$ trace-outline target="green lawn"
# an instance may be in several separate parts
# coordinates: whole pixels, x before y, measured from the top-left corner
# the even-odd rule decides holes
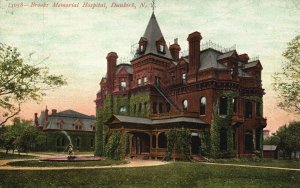
[[[23,159],[34,158],[34,156],[28,155],[20,155],[16,153],[14,154],[10,153],[6,154],[7,153],[0,152],[0,160],[7,159]]]
[[[58,162],[52,161],[54,162],[44,161],[35,160],[31,160],[29,161],[20,161],[12,162],[8,163],[8,165],[15,166],[35,167],[55,167],[74,166],[78,167],[87,166],[106,166],[115,165],[124,164],[127,162],[125,161],[116,161],[112,160],[94,161],[67,162],[69,161],[63,162]]]
[[[245,165],[264,166],[281,167],[288,168],[293,168],[300,169],[300,161],[290,160],[273,160],[261,159],[257,159],[253,158],[255,159],[210,159],[209,162],[219,163],[230,164],[240,164]]]
[[[268,169],[248,168],[225,166],[217,166],[198,163],[193,163],[177,162],[161,166],[132,168],[102,169],[58,170],[44,171],[22,171],[18,170],[14,171],[0,171],[0,187],[85,187],[286,187],[299,187],[300,183],[300,172]]]

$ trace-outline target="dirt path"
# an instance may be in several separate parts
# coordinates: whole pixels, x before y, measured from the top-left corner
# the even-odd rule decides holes
[[[201,163],[209,165],[225,166],[245,167],[248,168],[254,168],[269,169],[281,170],[292,171],[299,171],[300,173],[300,169],[290,168],[279,167],[263,166],[246,165],[232,164],[227,164],[217,163],[201,162]]]
[[[24,159],[21,160],[19,159],[16,160],[4,160],[0,161],[0,170],[60,170],[79,169],[93,169],[112,168],[123,168],[134,167],[138,167],[155,166],[168,164],[169,162],[158,161],[152,160],[129,160],[127,164],[118,165],[106,166],[99,166],[79,167],[21,167],[5,165],[9,162],[14,161],[24,161]],[[28,159],[31,160],[33,159]]]

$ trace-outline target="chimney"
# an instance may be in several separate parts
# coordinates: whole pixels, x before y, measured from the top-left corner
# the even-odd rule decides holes
[[[107,89],[109,94],[111,94],[113,92],[114,86],[114,80],[115,70],[117,62],[118,54],[114,52],[110,52],[110,54],[109,52],[106,58],[107,60]]]
[[[45,121],[48,122],[48,110],[46,105],[45,116]]]
[[[197,31],[194,32],[190,34],[189,35],[187,39],[189,43],[189,58],[188,73],[187,83],[195,82],[197,78],[197,74],[198,68],[200,65],[200,41],[202,38],[201,34]]]
[[[169,49],[171,53],[172,57],[175,61],[178,61],[179,59],[179,53],[181,49],[179,44],[178,43],[178,39],[176,39],[178,38],[174,39],[174,44],[170,45]]]
[[[34,113],[34,121],[35,127],[38,127],[38,113]]]
[[[241,62],[246,63],[248,62],[249,58],[248,54],[243,54],[239,55],[239,58]]]
[[[57,113],[57,109],[52,109],[52,115],[53,115]]]

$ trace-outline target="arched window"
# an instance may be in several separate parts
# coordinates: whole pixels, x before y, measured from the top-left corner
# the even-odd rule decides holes
[[[253,135],[251,131],[246,131],[245,134],[245,140],[244,138],[245,142],[245,146],[243,147],[245,147],[245,151],[249,151],[248,152],[253,150]]]
[[[206,113],[206,98],[205,97],[201,97],[200,102],[200,115],[205,115]]]
[[[163,111],[163,104],[161,103],[159,103],[159,113],[162,113]]]
[[[121,108],[120,106],[120,113],[123,113],[127,111],[126,106],[122,106]]]
[[[220,99],[220,103],[219,112],[220,115],[227,115],[227,97],[222,96]]]
[[[248,118],[252,118],[252,102],[250,101],[246,101],[245,106],[245,117]]]
[[[158,147],[161,148],[166,148],[167,146],[167,138],[165,134],[166,133],[161,133],[160,135],[159,133],[158,140]]]
[[[261,103],[260,102],[256,102],[256,115],[257,117],[261,117]]]
[[[233,112],[236,113],[237,111],[238,104],[236,103],[238,103],[237,98],[233,98]]]
[[[90,142],[90,147],[94,147],[94,139],[91,139]]]
[[[220,150],[222,151],[226,151],[227,149],[227,129],[225,128],[221,128],[220,131]]]
[[[157,114],[157,104],[158,103],[154,102],[152,108],[153,114]]]
[[[76,147],[79,148],[80,146],[80,139],[78,137],[76,140]]]
[[[182,103],[183,110],[186,111],[188,108],[188,102],[185,98]]]
[[[170,104],[168,103],[166,103],[166,111],[169,112],[170,112]]]

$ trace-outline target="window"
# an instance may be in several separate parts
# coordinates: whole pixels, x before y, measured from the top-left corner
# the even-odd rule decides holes
[[[201,97],[200,102],[200,115],[205,115],[206,113],[206,98],[205,97]]]
[[[155,76],[155,83],[158,87],[160,84],[160,77]]]
[[[248,118],[252,118],[252,102],[250,101],[246,101],[245,106],[245,117]]]
[[[236,113],[237,111],[237,98],[233,98],[233,112]]]
[[[162,45],[159,45],[159,51],[163,53],[165,50],[165,49],[164,45],[160,44]]]
[[[257,117],[261,117],[261,103],[260,102],[256,102],[256,115]]]
[[[80,139],[78,137],[76,140],[76,147],[79,148],[80,146]]]
[[[253,142],[253,135],[251,131],[246,131],[245,134],[244,143],[245,141],[244,145],[245,151],[250,152],[254,151],[253,150],[253,145],[254,147]]]
[[[219,113],[221,115],[227,115],[227,97],[224,97],[224,96],[220,98],[220,102]]]
[[[227,129],[225,128],[221,128],[220,131],[220,150],[222,151],[226,151],[227,149]]]
[[[142,112],[142,103],[139,103],[139,105],[138,112]]]
[[[154,102],[152,108],[153,114],[157,114],[157,108],[156,110],[157,106],[157,103]]]
[[[161,103],[159,103],[159,113],[162,113],[163,111],[163,104]]]
[[[182,79],[183,83],[186,83],[186,73],[183,73],[182,75]]]
[[[169,112],[170,112],[170,104],[168,103],[166,103],[166,111]]]
[[[121,81],[120,85],[120,89],[121,91],[125,91],[126,89],[126,82],[125,81]]]
[[[121,108],[120,106],[120,113],[123,113],[127,111],[126,106],[122,106]]]
[[[94,146],[94,139],[91,139],[90,142],[90,147],[93,148]]]
[[[140,79],[138,79],[138,86],[141,86],[142,82],[142,80]]]
[[[144,45],[140,45],[140,51],[143,52],[144,52]]]
[[[188,102],[185,98],[185,100],[183,100],[182,104],[184,112],[185,111],[186,111],[188,107]]]
[[[146,85],[148,80],[147,81],[147,77],[145,77],[143,78],[144,84],[145,85]]]

